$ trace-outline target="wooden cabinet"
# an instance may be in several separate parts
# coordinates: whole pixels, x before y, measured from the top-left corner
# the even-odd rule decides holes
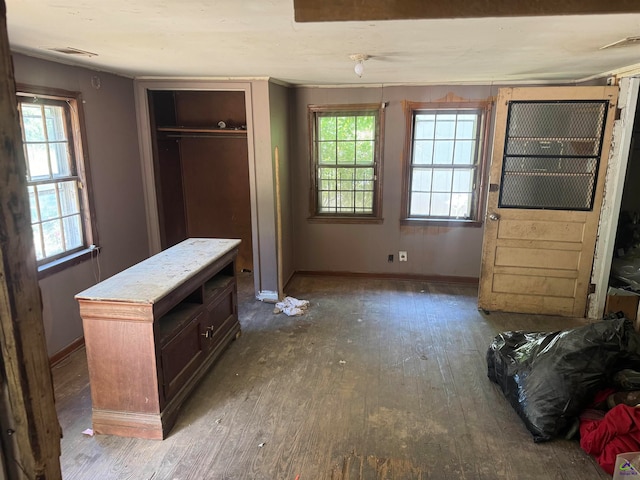
[[[93,413],[93,430],[97,433],[155,439],[164,439],[175,422],[180,406],[202,376],[240,331],[237,312],[236,258],[240,241],[228,239],[190,238],[76,295],[82,316],[90,378]]]

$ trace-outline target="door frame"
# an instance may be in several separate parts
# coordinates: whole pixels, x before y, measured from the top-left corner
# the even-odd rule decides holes
[[[136,80],[134,89],[144,196],[148,237],[148,245],[150,256],[161,251],[161,241],[153,158],[152,137],[150,130],[150,117],[147,91],[152,90],[243,91],[245,96],[245,107],[246,111],[251,217],[253,264],[253,274],[256,297],[261,300],[272,296],[271,291],[265,291],[264,286],[268,281],[262,277],[262,270],[269,270],[261,268],[263,259],[260,254],[260,232],[259,227],[256,172],[256,156],[254,140],[254,131],[252,93],[252,85],[250,81],[202,80],[182,80],[158,78]]]
[[[636,77],[621,78],[619,88],[618,107],[621,111],[619,118],[615,120],[608,166],[605,179],[605,189],[601,210],[591,278],[591,283],[595,285],[594,293],[589,294],[587,315],[588,319],[599,319],[603,317],[607,293],[622,198],[633,132],[633,127],[640,90],[640,79]]]

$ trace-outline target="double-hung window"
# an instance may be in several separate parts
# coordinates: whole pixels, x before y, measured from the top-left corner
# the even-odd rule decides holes
[[[383,121],[384,106],[379,104],[332,106],[309,106],[311,146],[311,218],[335,222],[381,222],[381,173],[382,149],[381,132]]]
[[[62,265],[65,261],[78,259],[94,242],[90,219],[85,165],[84,161],[78,97],[66,91],[64,96],[53,92],[39,93],[37,89],[29,90],[17,92],[18,105],[21,122],[33,237],[37,263],[40,270]]]
[[[478,104],[449,106],[438,104],[408,103],[406,113],[410,132],[405,149],[405,190],[403,194],[404,219],[410,223],[442,221],[448,223],[471,224],[478,221],[481,202],[481,185],[484,161],[483,143],[486,135],[486,106]]]

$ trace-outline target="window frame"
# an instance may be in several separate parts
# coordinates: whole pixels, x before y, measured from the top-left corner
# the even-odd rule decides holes
[[[44,102],[59,105],[65,103],[69,106],[65,111],[65,121],[67,125],[69,151],[74,165],[78,184],[77,188],[83,239],[83,245],[67,251],[37,261],[38,278],[41,279],[72,266],[83,262],[99,251],[95,218],[92,197],[92,187],[87,150],[82,95],[77,92],[32,85],[18,84],[16,88],[16,109],[19,103],[29,104],[28,98],[37,98]],[[20,127],[22,133],[23,127],[22,113],[19,109]],[[26,167],[27,156],[23,153]],[[33,185],[28,180],[27,185]]]
[[[445,226],[478,227],[483,225],[483,216],[486,194],[485,189],[486,175],[489,153],[488,143],[491,121],[491,101],[454,102],[444,101],[442,102],[404,102],[405,118],[405,142],[403,152],[403,173],[401,207],[401,225],[421,226]],[[435,112],[465,113],[463,111],[479,111],[480,120],[479,135],[477,142],[478,151],[477,156],[475,186],[472,193],[472,199],[471,218],[467,219],[446,218],[438,217],[410,216],[410,197],[414,136],[415,114]]]
[[[310,213],[308,220],[312,222],[325,223],[343,223],[364,224],[369,223],[378,224],[383,222],[382,213],[382,165],[384,130],[384,116],[386,103],[368,103],[366,104],[322,105],[308,105],[309,125],[310,182]],[[374,172],[373,201],[371,214],[323,213],[318,213],[318,181],[317,120],[320,114],[346,114],[350,113],[361,114],[367,112],[375,113],[376,119],[376,125],[373,168]]]

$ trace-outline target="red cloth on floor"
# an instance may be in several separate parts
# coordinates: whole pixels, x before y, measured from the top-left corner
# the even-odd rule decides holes
[[[631,407],[621,404],[602,415],[594,415],[594,410],[587,410],[580,416],[580,445],[587,453],[595,457],[602,468],[608,473],[612,475],[615,467],[616,457],[619,453],[640,451],[640,408]]]

